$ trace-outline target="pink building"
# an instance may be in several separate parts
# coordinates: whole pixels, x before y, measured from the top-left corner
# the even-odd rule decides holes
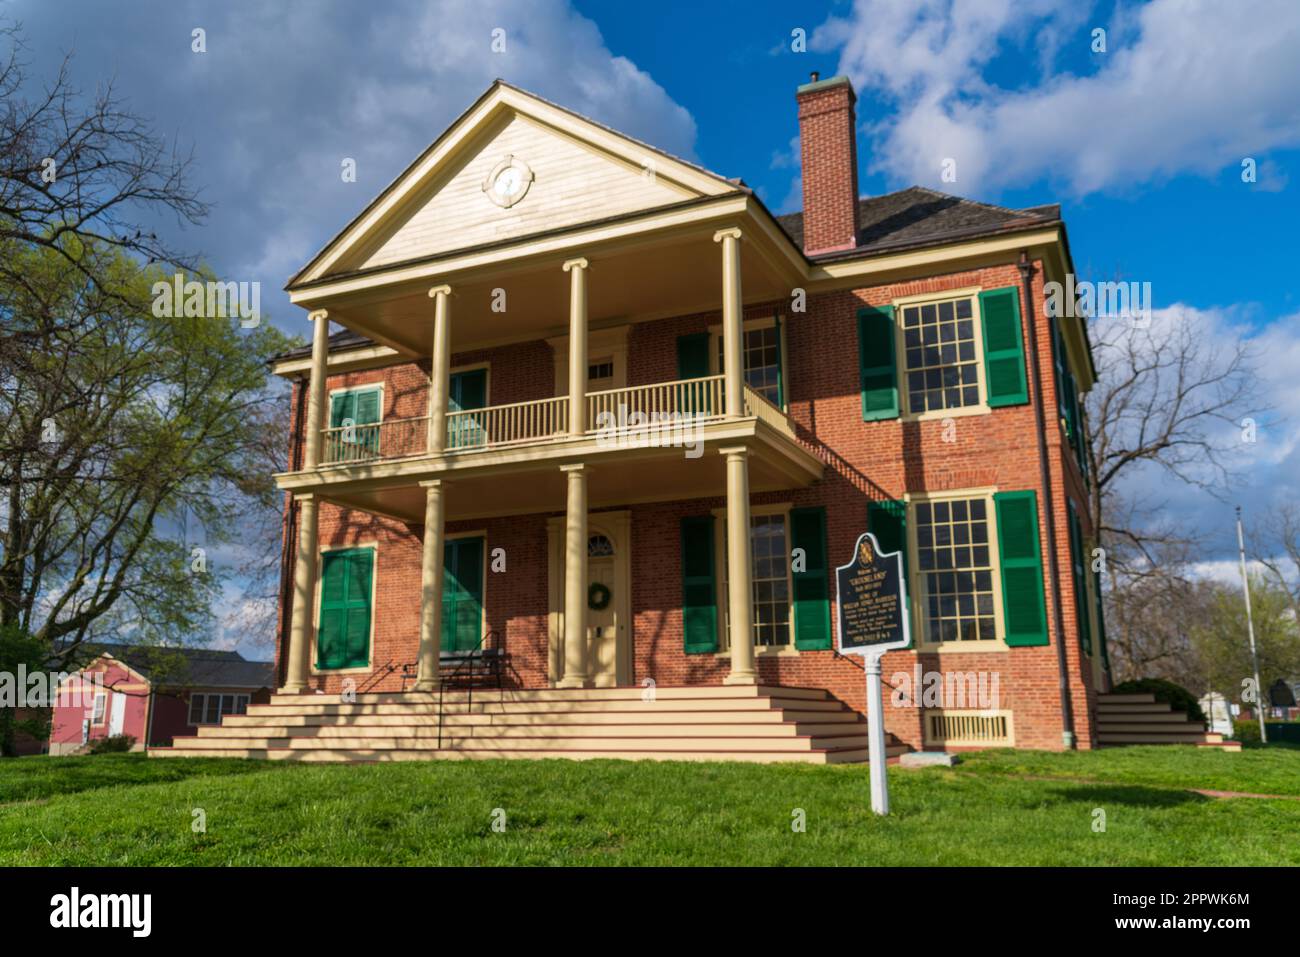
[[[249,704],[269,701],[273,663],[249,661],[237,652],[202,649],[96,645],[97,657],[70,678],[64,689],[74,691],[88,684],[87,695],[63,695],[53,714],[49,753],[55,755],[73,753],[93,740],[126,733],[135,739],[133,750],[143,750],[147,746],[169,746],[176,735],[194,734],[199,726],[219,724],[224,715],[245,713]]]

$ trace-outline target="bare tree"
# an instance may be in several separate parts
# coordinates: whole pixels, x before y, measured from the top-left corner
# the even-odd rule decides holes
[[[17,249],[43,247],[60,256],[103,294],[116,295],[117,289],[107,250],[123,253],[146,265],[158,263],[189,271],[198,267],[194,257],[175,248],[157,235],[152,223],[170,213],[179,223],[198,224],[209,210],[189,181],[192,157],[168,148],[149,123],[126,108],[107,82],[89,98],[71,84],[69,53],[47,84],[37,84],[29,72],[20,28],[13,22],[0,20],[0,279],[5,290],[24,290],[25,276],[15,265]],[[19,330],[0,333],[0,367],[20,361],[35,342]]]
[[[1258,420],[1270,411],[1256,404],[1254,356],[1242,340],[1222,349],[1195,318],[1184,311],[1142,323],[1125,316],[1094,320],[1090,327],[1100,379],[1086,398],[1086,424],[1092,481],[1089,506],[1094,527],[1107,548],[1109,565],[1152,567],[1163,550],[1188,548],[1199,537],[1196,532],[1153,519],[1160,509],[1133,500],[1124,483],[1142,466],[1154,466],[1173,479],[1221,496],[1238,476],[1230,459],[1240,449],[1242,420],[1251,415]]]

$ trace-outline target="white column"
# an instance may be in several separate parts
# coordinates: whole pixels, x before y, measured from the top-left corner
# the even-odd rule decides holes
[[[562,269],[570,275],[569,371],[569,433],[573,436],[584,435],[587,425],[587,403],[586,398],[588,363],[587,322],[587,292],[586,275],[589,264],[585,258],[575,258],[564,263]]]
[[[587,469],[584,464],[561,466],[567,477],[567,508],[565,534],[564,669],[564,674],[557,686],[563,688],[581,688],[586,686],[588,676],[587,647],[587,586],[588,569]]]
[[[727,489],[726,509],[727,551],[727,576],[730,659],[730,672],[724,680],[724,684],[751,685],[757,682],[754,653],[754,640],[752,624],[752,589],[748,466],[748,450],[743,447],[731,447],[719,450],[726,457]]]
[[[446,284],[430,288],[428,295],[434,299],[435,308],[429,395],[428,404],[428,450],[430,454],[440,454],[444,449],[446,433],[446,417],[449,401],[450,355],[449,300],[452,288]]]
[[[744,414],[742,337],[743,333],[743,308],[740,263],[740,250],[741,230],[735,227],[716,231],[713,241],[722,243],[723,303],[723,348],[725,411],[728,416],[739,416]]]
[[[314,597],[317,574],[318,528],[318,502],[314,494],[303,494],[295,497],[299,505],[299,526],[293,585],[293,602],[289,642],[285,652],[287,664],[285,685],[279,691],[283,694],[306,694],[310,678],[311,639],[314,628]]]
[[[314,323],[312,356],[307,407],[306,440],[304,450],[304,468],[310,469],[319,466],[322,432],[325,427],[328,348],[329,326],[327,310],[319,310],[311,313],[309,317]]]
[[[426,502],[422,549],[422,579],[420,629],[417,664],[417,679],[413,689],[417,691],[434,691],[438,688],[444,572],[445,519],[445,483],[439,480],[420,482],[426,493]]]

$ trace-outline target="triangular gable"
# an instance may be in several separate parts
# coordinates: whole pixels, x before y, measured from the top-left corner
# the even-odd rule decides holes
[[[739,190],[738,185],[498,80],[490,89],[289,283],[289,288],[329,275],[362,270],[535,234]],[[522,198],[508,205],[494,200],[485,187],[506,163],[519,168],[528,187]]]

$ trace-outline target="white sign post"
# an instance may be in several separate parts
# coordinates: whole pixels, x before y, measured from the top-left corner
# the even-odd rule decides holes
[[[889,811],[886,765],[881,658],[888,651],[910,646],[906,579],[902,552],[882,553],[872,533],[863,533],[856,542],[853,560],[836,568],[838,616],[837,641],[840,654],[861,654],[864,664],[868,713],[869,761],[872,808],[876,814],[887,815]]]

